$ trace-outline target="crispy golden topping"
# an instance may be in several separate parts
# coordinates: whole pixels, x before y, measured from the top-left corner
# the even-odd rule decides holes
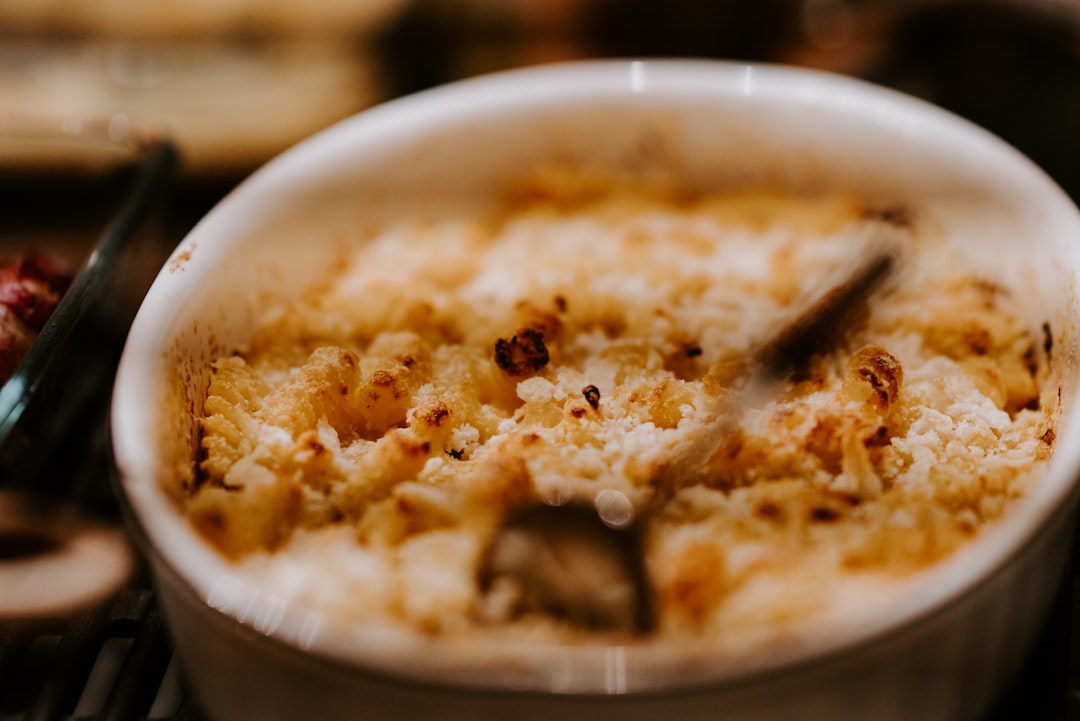
[[[348,620],[398,623],[425,633],[573,640],[583,633],[547,616],[512,584],[477,585],[482,556],[503,522],[535,502],[591,502],[601,494],[643,523],[642,548],[657,638],[712,637],[724,648],[744,648],[864,598],[894,598],[906,579],[946,557],[998,519],[1036,481],[1055,438],[1047,377],[1052,338],[1048,327],[1030,329],[1016,316],[1008,287],[967,273],[963,261],[921,228],[916,208],[884,205],[866,208],[851,200],[755,192],[699,195],[546,173],[500,217],[393,228],[371,240],[336,277],[259,329],[249,349],[217,360],[205,402],[199,482],[185,504],[194,527],[246,572],[282,586],[291,599]],[[756,350],[801,312],[869,236],[867,226],[905,233],[908,245],[889,285],[759,404],[745,407],[739,394],[755,375]]]

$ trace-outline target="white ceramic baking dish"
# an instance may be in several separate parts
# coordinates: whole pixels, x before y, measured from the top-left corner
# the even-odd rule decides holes
[[[1080,217],[1069,199],[1031,162],[985,131],[926,103],[851,79],[804,70],[707,61],[607,61],[542,67],[474,79],[388,103],[330,128],[275,159],[230,194],[182,242],[150,290],[130,332],[115,386],[112,427],[120,490],[155,575],[164,610],[196,701],[211,719],[591,719],[965,719],[979,717],[1014,672],[1044,621],[1069,559],[1080,459],[1080,429],[1075,416]],[[212,357],[242,345],[265,307],[301,293],[376,224],[401,215],[481,207],[524,168],[554,160],[635,173],[674,171],[691,187],[713,188],[762,183],[852,191],[869,200],[907,203],[978,271],[1015,289],[1032,328],[1051,327],[1053,366],[1063,406],[1051,469],[1045,480],[1000,526],[917,579],[896,603],[853,613],[849,623],[782,650],[721,664],[710,659],[707,645],[663,654],[639,647],[517,648],[493,657],[483,648],[414,638],[376,628],[345,628],[247,583],[187,525],[166,489],[193,472],[198,442],[196,423]]]

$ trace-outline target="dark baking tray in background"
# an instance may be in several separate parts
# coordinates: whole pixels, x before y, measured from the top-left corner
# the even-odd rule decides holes
[[[121,117],[94,119],[0,115],[0,258],[17,258],[28,252],[45,251],[62,257],[76,270],[71,283],[12,376],[0,388],[0,478],[4,487],[21,487],[39,494],[54,492],[69,496],[80,492],[72,486],[72,474],[45,468],[53,456],[80,457],[82,431],[101,410],[100,393],[109,393],[115,361],[137,307],[161,265],[169,244],[154,234],[153,217],[165,195],[176,163],[176,152],[168,140]]]
[[[116,366],[127,329],[144,294],[172,246],[162,232],[161,216],[178,158],[168,139],[119,117],[96,119],[0,115],[0,257],[17,258],[28,251],[45,250],[65,258],[76,270],[72,282],[16,370],[0,390],[0,493],[33,505],[36,521],[75,507],[81,517],[118,527],[120,520],[108,481],[107,405]],[[145,718],[152,705],[143,704],[144,694],[169,688],[165,673],[171,652],[153,606],[152,595],[141,568],[106,601],[68,612],[0,618],[0,719]],[[33,525],[0,525],[0,563],[34,562],[36,554],[51,552],[50,538],[37,535]],[[107,681],[110,664],[121,661],[120,651],[129,661],[122,680]],[[85,689],[106,689],[96,696]],[[182,697],[176,690],[174,710]]]

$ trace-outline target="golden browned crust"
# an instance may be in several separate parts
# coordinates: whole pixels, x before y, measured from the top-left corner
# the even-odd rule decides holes
[[[264,580],[323,566],[317,583],[290,583],[298,599],[352,620],[392,619],[427,633],[510,633],[481,598],[474,578],[479,557],[500,522],[521,506],[542,499],[590,499],[601,490],[619,492],[646,518],[645,559],[661,636],[712,634],[725,641],[785,627],[875,588],[889,588],[949,555],[995,520],[1037,479],[1055,434],[1040,396],[1048,347],[1012,313],[1008,288],[968,274],[907,208],[866,209],[846,198],[810,198],[763,192],[696,197],[576,179],[562,195],[559,175],[545,175],[499,223],[464,221],[390,229],[322,288],[260,330],[246,351],[218,359],[204,407],[200,485],[186,501],[191,522],[224,553]],[[866,234],[867,222],[901,229],[910,237],[900,276],[821,353],[758,406],[742,407],[740,390],[753,374],[753,351],[798,313],[819,282],[834,273]],[[573,634],[550,619],[525,618],[511,626],[552,639]],[[326,557],[348,552],[348,569],[329,570]]]

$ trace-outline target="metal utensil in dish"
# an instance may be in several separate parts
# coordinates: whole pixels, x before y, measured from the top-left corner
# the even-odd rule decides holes
[[[643,557],[642,534],[649,514],[662,505],[679,488],[702,474],[700,467],[673,467],[647,509],[635,510],[620,493],[621,505],[602,490],[591,502],[578,500],[559,505],[536,502],[512,513],[494,535],[482,558],[477,581],[489,602],[501,608],[502,617],[539,612],[584,629],[646,635],[655,623],[650,601],[652,595]],[[707,459],[717,433],[724,433],[724,425],[743,410],[764,403],[778,382],[799,374],[811,357],[834,346],[851,317],[865,307],[870,296],[889,278],[898,262],[894,246],[877,243],[836,281],[815,295],[805,309],[755,353],[750,380],[727,401],[716,425],[695,439],[693,459]]]

